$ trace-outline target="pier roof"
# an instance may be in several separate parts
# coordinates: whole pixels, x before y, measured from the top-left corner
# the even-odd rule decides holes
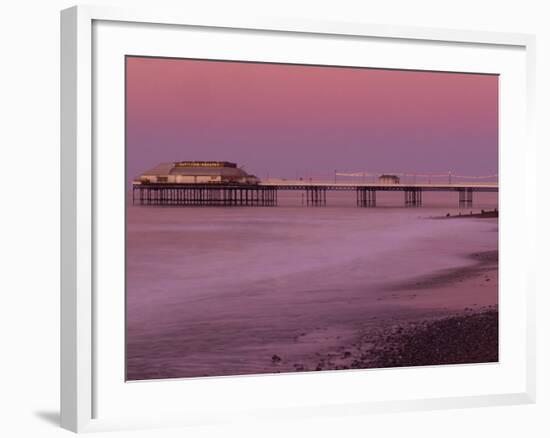
[[[143,173],[145,175],[177,175],[200,176],[213,176],[236,177],[244,177],[249,176],[245,171],[240,168],[236,167],[216,165],[210,166],[205,165],[197,166],[184,166],[177,163],[171,162],[169,163],[161,163]]]
[[[239,168],[225,167],[173,167],[169,172],[169,174],[174,175],[188,175],[192,176],[199,175],[207,175],[236,176],[234,177],[240,176],[244,177],[248,174]]]

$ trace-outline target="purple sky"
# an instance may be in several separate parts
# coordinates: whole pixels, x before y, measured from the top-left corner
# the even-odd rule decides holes
[[[260,177],[331,177],[335,171],[406,172],[452,172],[467,175],[485,175],[498,173],[498,76],[483,75],[267,64],[128,57],[127,62],[127,168],[129,180],[160,162],[184,160],[224,160],[236,162]]]

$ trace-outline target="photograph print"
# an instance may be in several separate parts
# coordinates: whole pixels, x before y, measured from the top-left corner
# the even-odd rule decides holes
[[[157,379],[336,371],[498,362],[498,229],[499,76],[490,74],[216,60],[128,56],[125,60],[126,246],[126,380],[131,381]]]

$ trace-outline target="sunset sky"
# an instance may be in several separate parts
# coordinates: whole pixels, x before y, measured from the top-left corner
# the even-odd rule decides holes
[[[224,160],[236,162],[249,172],[261,177],[330,177],[336,171],[405,172],[452,172],[469,175],[498,174],[498,76],[487,75],[292,65],[127,57],[127,171],[129,180],[159,163],[182,160]]]

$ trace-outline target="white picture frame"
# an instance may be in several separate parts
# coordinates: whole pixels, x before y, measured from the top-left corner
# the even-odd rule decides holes
[[[222,17],[193,15],[191,11],[134,10],[105,7],[78,6],[61,11],[61,426],[75,432],[207,423],[251,415],[255,417],[361,414],[371,412],[394,412],[406,410],[530,403],[535,401],[535,339],[534,276],[528,263],[524,263],[514,275],[520,290],[520,306],[510,312],[518,312],[518,345],[526,347],[517,353],[521,360],[514,389],[481,393],[444,394],[421,398],[406,394],[370,400],[347,397],[344,391],[334,403],[323,400],[313,404],[304,399],[302,405],[293,405],[275,397],[274,403],[253,408],[237,397],[232,401],[243,408],[225,412],[221,404],[210,412],[205,407],[193,411],[176,406],[169,412],[165,406],[150,408],[149,415],[132,414],[132,410],[103,416],[97,414],[102,408],[97,395],[103,375],[97,353],[102,337],[96,328],[100,317],[105,325],[96,297],[98,284],[108,283],[111,279],[98,277],[97,209],[98,200],[97,179],[99,174],[110,174],[112,169],[103,169],[94,149],[98,134],[94,125],[98,118],[97,97],[94,90],[101,72],[93,62],[102,43],[93,26],[99,23],[128,24],[166,29],[164,26],[198,29],[204,34],[225,29],[239,30],[240,37],[252,39],[264,32],[287,36],[346,36],[358,41],[364,39],[390,41],[405,45],[432,44],[476,47],[521,53],[521,65],[516,65],[526,82],[515,98],[524,101],[521,120],[510,122],[519,126],[512,139],[522,141],[521,151],[500,150],[502,155],[519,154],[522,169],[517,187],[511,188],[505,176],[501,177],[502,196],[534,196],[526,189],[535,185],[535,146],[533,136],[534,78],[535,38],[531,35],[437,29],[355,23],[319,22],[297,19],[249,18],[228,22]],[[190,379],[195,390],[248,391],[246,385],[273,384],[273,376],[249,378]],[[523,251],[532,251],[535,240],[535,216],[519,211],[510,222],[523,223],[526,240],[510,244]],[[295,375],[278,381],[288,385],[300,385],[306,380],[304,390],[320,383],[313,378]],[[331,384],[354,385],[364,374],[346,373],[346,381],[336,381],[334,377],[322,377]],[[393,379],[407,379],[407,370],[391,370]],[[132,398],[139,397],[138,385],[132,383]],[[439,374],[438,370],[431,368],[423,371],[424,379],[428,373]],[[480,373],[482,368],[469,367],[467,373]],[[163,382],[164,389],[178,382]],[[117,315],[118,320],[113,326],[123,321],[123,315]],[[515,324],[504,319],[501,324]],[[506,161],[517,161],[515,155]]]

